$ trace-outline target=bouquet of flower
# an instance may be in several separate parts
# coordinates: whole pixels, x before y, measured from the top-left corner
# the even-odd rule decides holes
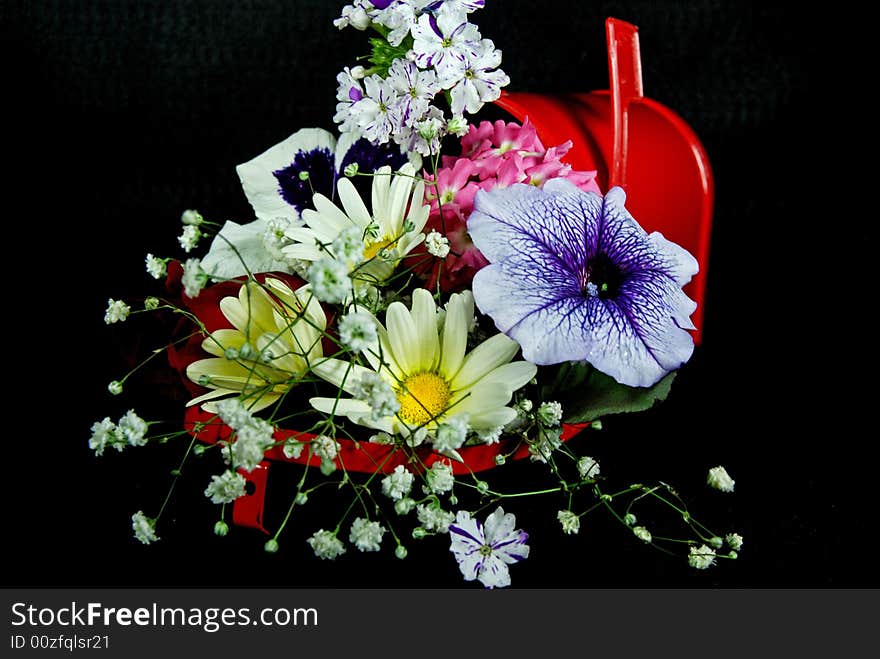
[[[194,210],[183,211],[180,244],[187,256],[208,236],[211,244],[202,258],[145,256],[147,273],[166,283],[161,295],[147,297],[141,310],[122,300],[109,300],[104,321],[116,324],[139,312],[169,314],[180,322],[159,351],[191,390],[183,424],[168,431],[135,413],[95,422],[89,444],[96,453],[177,439],[189,442],[185,459],[214,459],[218,468],[203,493],[220,507],[214,533],[226,536],[230,522],[266,532],[265,551],[279,552],[282,536],[300,531],[319,559],[336,559],[350,549],[366,552],[389,550],[404,560],[411,541],[437,535],[447,543],[465,578],[493,588],[510,584],[509,566],[529,556],[529,536],[515,524],[514,502],[530,494],[556,497],[552,512],[564,534],[577,535],[582,516],[605,509],[643,543],[680,547],[693,568],[705,569],[721,558],[735,558],[743,539],[735,533],[716,534],[696,521],[670,484],[635,484],[605,492],[599,462],[579,448],[582,437],[599,430],[604,416],[644,411],[668,395],[676,370],[688,361],[694,349],[692,316],[697,306],[681,289],[699,269],[693,255],[658,232],[647,233],[627,210],[623,188],[600,189],[596,171],[578,171],[565,161],[572,143],[546,144],[530,121],[481,120],[485,105],[498,101],[510,79],[501,69],[501,53],[471,20],[484,0],[357,0],[343,8],[336,27],[371,31],[367,64],[346,68],[338,75],[337,132],[305,127],[236,169],[256,218],[219,225]],[[277,527],[266,530],[262,514],[267,472],[274,460],[297,464],[298,477],[288,484],[290,508]],[[657,537],[635,511],[645,501],[660,502],[681,520],[688,537]],[[351,502],[319,528],[295,530],[298,507],[319,505],[330,490]],[[513,459],[533,462],[535,481],[510,492],[493,486],[490,476]],[[152,517],[139,510],[132,518],[133,533],[143,544],[157,541],[164,504]],[[723,466],[709,472],[708,484],[728,493],[735,485]],[[118,395],[136,370],[108,385]]]

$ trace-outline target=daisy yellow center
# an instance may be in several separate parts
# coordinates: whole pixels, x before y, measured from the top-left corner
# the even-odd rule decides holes
[[[451,394],[449,386],[444,378],[435,373],[425,372],[407,377],[403,382],[402,386],[397,392],[397,397],[400,404],[399,416],[409,423],[417,425],[422,425],[437,417],[447,408]]]
[[[365,261],[368,261],[376,257],[379,252],[384,248],[392,246],[396,241],[389,238],[383,238],[367,244],[363,253]]]

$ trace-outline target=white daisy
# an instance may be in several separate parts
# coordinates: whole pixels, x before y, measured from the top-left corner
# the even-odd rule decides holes
[[[405,437],[412,443],[418,443],[455,417],[465,415],[472,430],[486,430],[507,424],[517,416],[515,410],[507,406],[514,392],[532,379],[537,370],[535,365],[524,361],[510,362],[520,349],[518,344],[501,333],[491,337],[466,354],[468,331],[474,316],[473,297],[469,291],[453,295],[446,307],[445,314],[438,310],[431,294],[426,289],[415,289],[411,310],[400,302],[391,303],[386,312],[386,328],[376,321],[378,341],[363,353],[372,368],[334,359],[326,359],[312,367],[315,373],[350,394],[353,398],[311,398],[312,407],[324,413],[346,416],[355,423]],[[380,374],[396,393],[400,408],[395,415],[375,418],[370,403],[357,397],[362,379],[375,373]]]
[[[356,286],[382,283],[392,274],[399,261],[424,239],[423,229],[429,215],[429,207],[424,204],[424,182],[415,178],[416,170],[412,164],[407,163],[396,174],[386,165],[375,173],[372,185],[372,213],[368,210],[351,181],[345,178],[338,180],[337,193],[342,205],[342,210],[320,192],[313,197],[314,210],[306,208],[301,215],[306,226],[289,228],[285,234],[295,242],[282,249],[286,257],[311,262],[339,256],[333,252],[333,243],[340,234],[353,225],[360,229],[365,246],[363,263],[352,265],[352,276]]]
[[[240,288],[238,297],[227,297],[220,301],[220,310],[235,329],[218,329],[203,340],[202,348],[215,357],[196,361],[187,368],[187,376],[194,382],[213,390],[190,401],[188,406],[230,395],[243,395],[246,406],[252,413],[265,408],[277,400],[323,355],[321,338],[326,326],[325,314],[307,286],[294,292],[282,281],[267,276],[263,286],[252,280]],[[217,411],[211,402],[202,406],[211,413]]]

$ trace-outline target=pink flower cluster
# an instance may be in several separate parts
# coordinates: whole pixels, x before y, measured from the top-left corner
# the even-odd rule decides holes
[[[526,116],[524,124],[484,121],[477,125],[471,125],[468,134],[461,138],[462,156],[445,156],[435,178],[426,173],[425,201],[432,207],[426,230],[436,230],[449,240],[450,254],[432,269],[427,286],[432,290],[438,283],[443,291],[450,291],[468,287],[475,273],[489,263],[472,242],[467,232],[467,220],[473,209],[474,199],[478,191],[507,187],[515,183],[527,183],[541,188],[547,180],[564,177],[583,190],[600,193],[595,171],[576,171],[561,160],[573,145],[571,141],[546,149],[538,137],[535,129]]]

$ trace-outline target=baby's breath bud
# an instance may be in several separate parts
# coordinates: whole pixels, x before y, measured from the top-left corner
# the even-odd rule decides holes
[[[624,516],[624,522],[626,526],[631,527],[635,524],[636,520],[636,516],[633,514],[629,513]]]
[[[309,180],[310,177],[309,172],[304,170],[304,171],[299,172],[298,176],[300,180],[304,182]]]
[[[724,541],[721,537],[715,536],[708,540],[710,545],[716,549],[720,549],[723,545]]]
[[[223,537],[228,534],[229,528],[226,522],[220,519],[214,526],[214,532],[216,536]]]
[[[224,353],[224,357],[228,360],[233,361],[239,359],[239,350],[235,348],[231,347],[225,349]]]
[[[398,545],[395,550],[395,554],[396,558],[403,560],[407,557],[408,552],[405,546],[401,545]]]
[[[350,178],[356,176],[359,170],[359,164],[355,162],[351,163],[344,168],[344,175]]]
[[[479,480],[476,484],[476,489],[482,494],[488,493],[489,489],[489,484],[485,481]]]
[[[413,538],[417,539],[421,539],[426,537],[427,533],[426,529],[422,527],[415,527],[412,532]]]
[[[118,395],[122,393],[123,388],[122,382],[115,380],[110,382],[107,387],[109,392],[114,395]]]
[[[278,542],[274,539],[269,539],[264,545],[264,550],[268,553],[276,553],[279,548]]]
[[[308,500],[308,496],[306,492],[301,492],[296,495],[295,504],[301,506],[306,504]]]

